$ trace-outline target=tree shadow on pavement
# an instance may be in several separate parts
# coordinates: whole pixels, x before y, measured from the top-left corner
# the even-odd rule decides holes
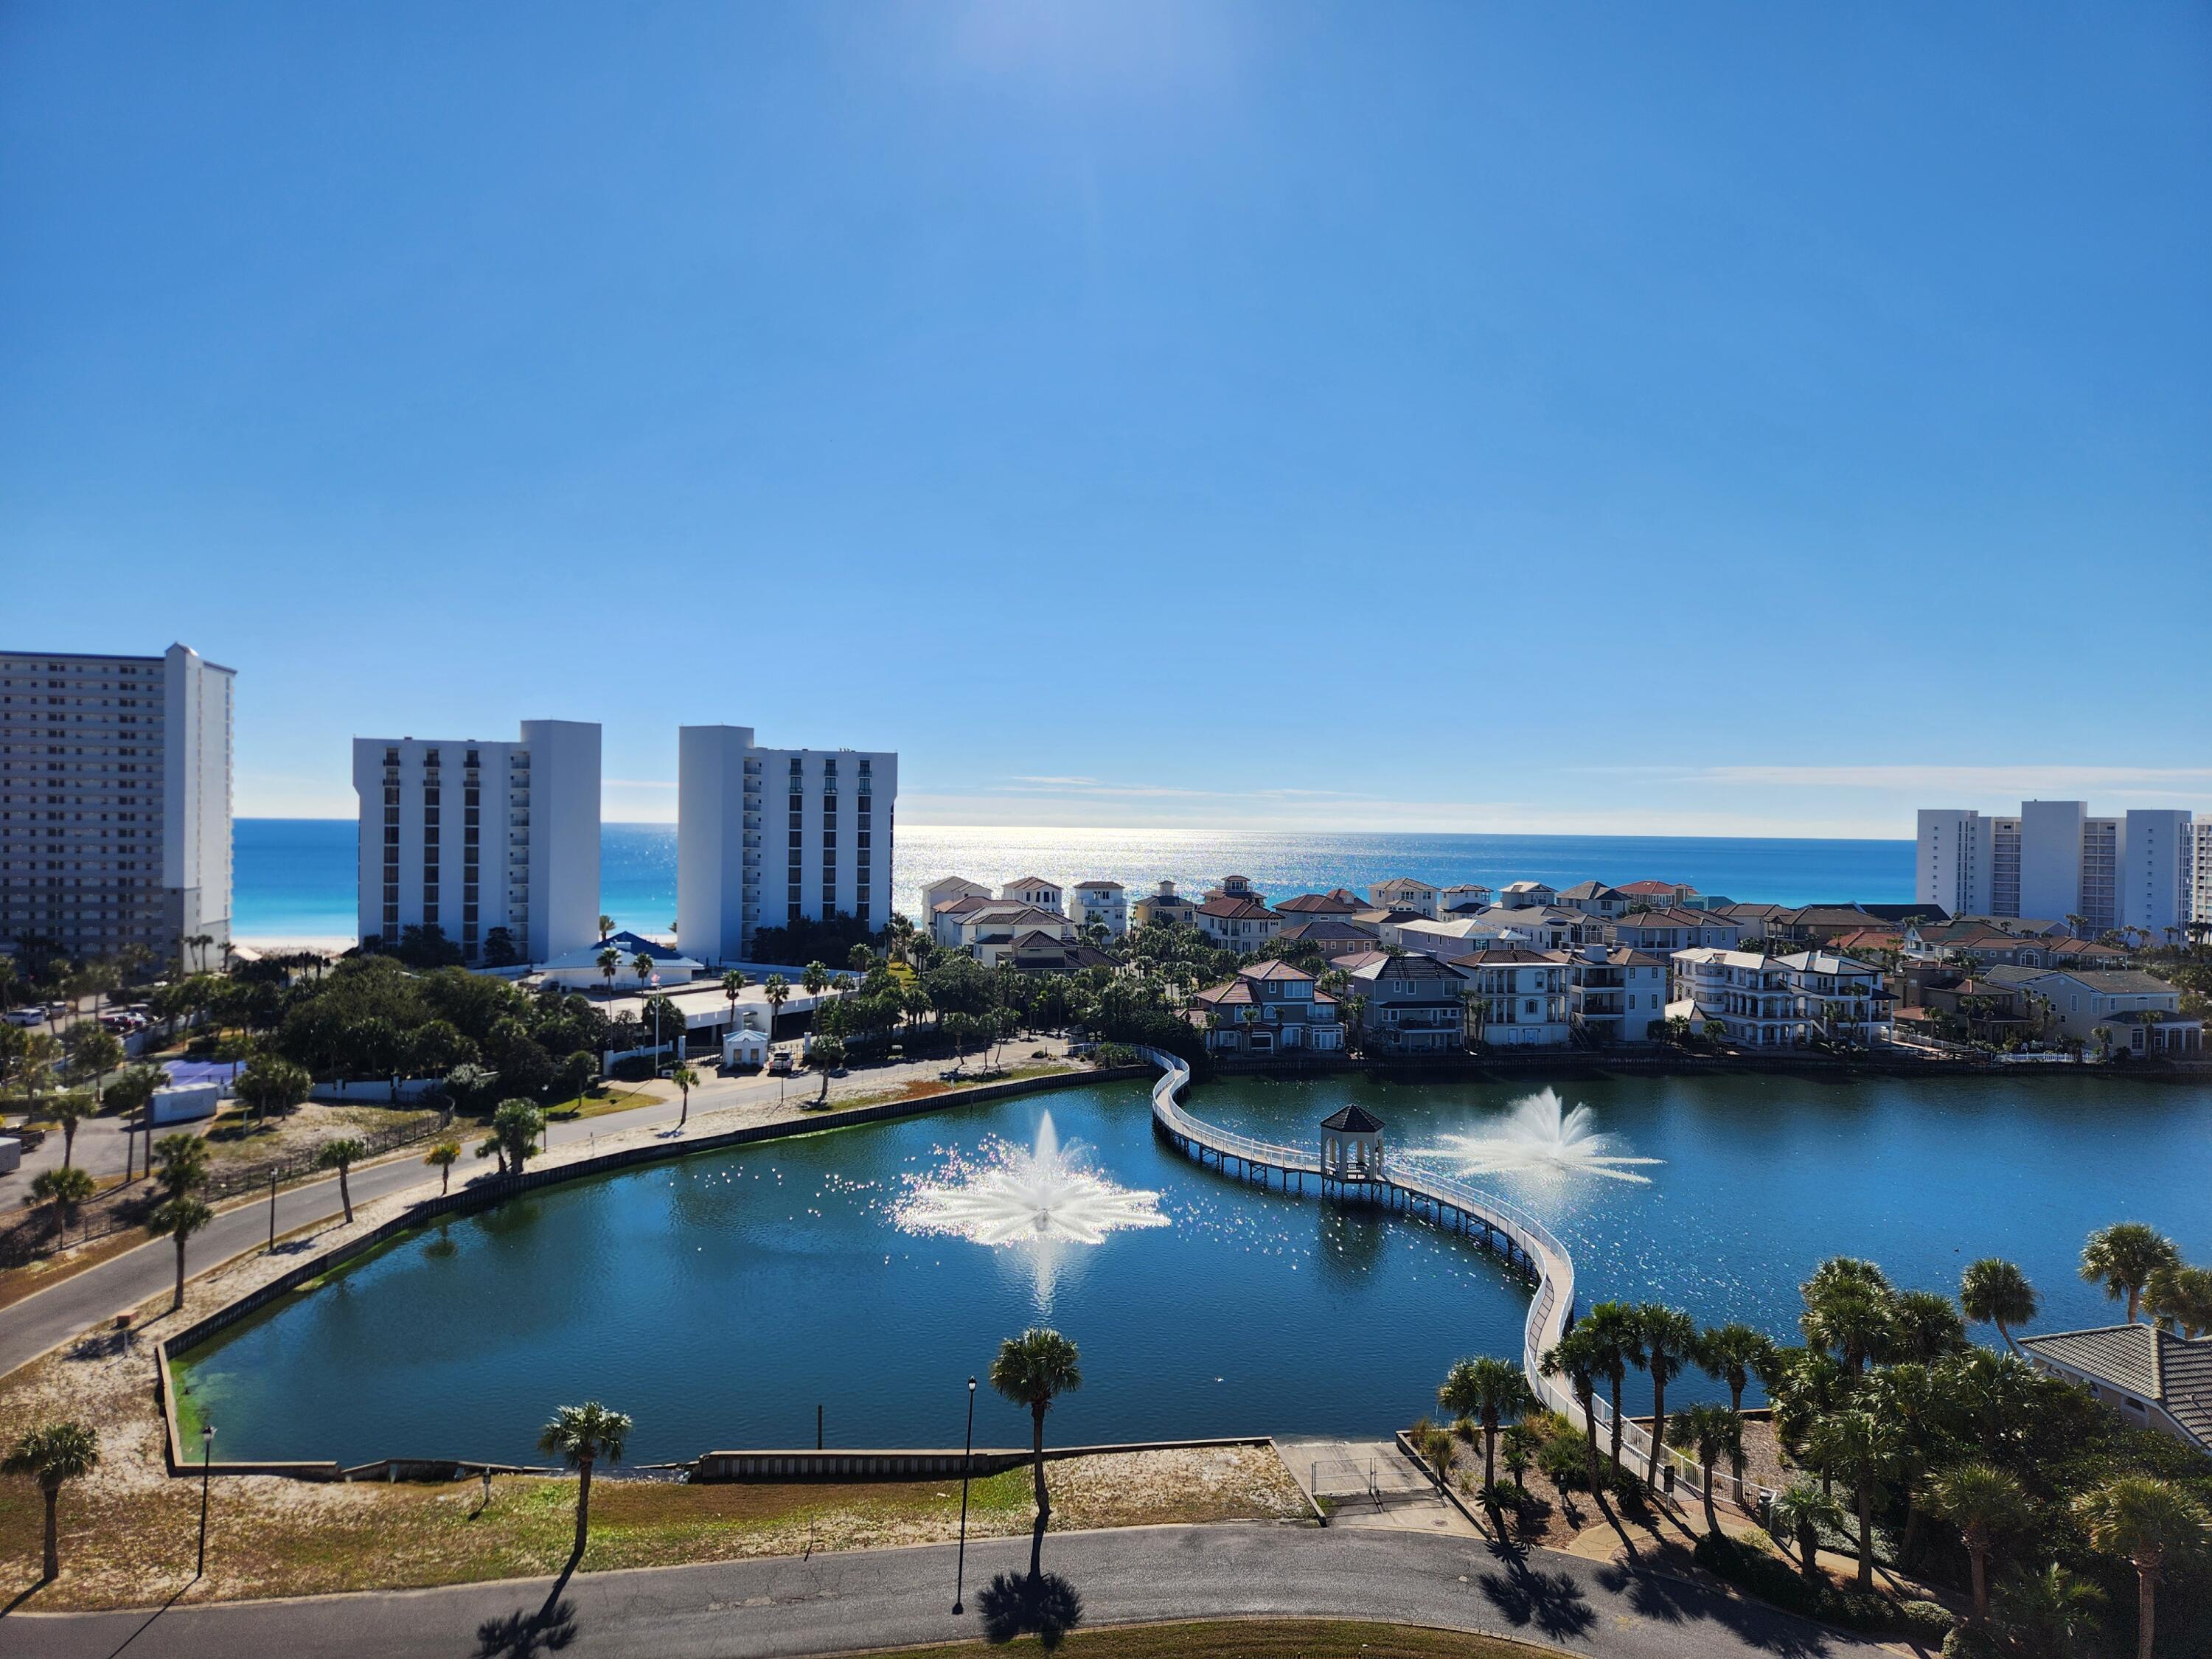
[[[1632,1611],[1641,1619],[1674,1626],[1708,1621],[1727,1629],[1745,1644],[1790,1659],[1818,1659],[1833,1651],[1830,1634],[1820,1626],[1753,1601],[1742,1600],[1661,1575],[1607,1565],[1598,1575],[1602,1588],[1624,1595]]]
[[[541,1652],[556,1652],[569,1645],[579,1633],[573,1603],[564,1600],[552,1602],[533,1613],[525,1609],[479,1623],[475,1659],[532,1659]]]
[[[987,1640],[994,1644],[1008,1643],[1021,1634],[1034,1632],[1045,1650],[1055,1649],[1067,1632],[1080,1623],[1084,1612],[1081,1597],[1072,1583],[1056,1573],[1046,1573],[1037,1577],[1003,1572],[995,1576],[976,1595]]]
[[[1482,1573],[1477,1582],[1482,1594],[1509,1623],[1522,1629],[1533,1626],[1548,1638],[1555,1640],[1584,1636],[1597,1624],[1597,1616],[1581,1585],[1565,1571],[1547,1572],[1530,1569],[1526,1551],[1512,1544],[1492,1544],[1491,1553],[1503,1563],[1503,1571]]]

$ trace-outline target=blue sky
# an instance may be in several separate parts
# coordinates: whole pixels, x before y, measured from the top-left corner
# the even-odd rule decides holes
[[[768,742],[897,748],[909,822],[1909,836],[1914,804],[2002,805],[2034,793],[2211,809],[2212,14],[2201,7],[1249,5],[404,5],[0,7],[0,538],[8,645],[158,650],[179,637],[239,669],[239,811],[349,816],[350,735],[500,735],[527,716],[604,721],[611,817],[669,817],[680,721],[750,722]]]

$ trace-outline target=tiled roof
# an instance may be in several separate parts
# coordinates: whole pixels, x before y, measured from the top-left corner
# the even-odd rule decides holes
[[[1362,906],[1331,895],[1303,894],[1278,902],[1274,908],[1282,914],[1344,915],[1352,915]]]
[[[985,894],[966,894],[957,898],[939,902],[933,908],[933,915],[964,914],[984,905],[1002,902]]]
[[[2136,1323],[2020,1338],[2021,1346],[2033,1353],[2160,1405],[2207,1449],[2212,1450],[2212,1336],[2188,1341],[2150,1325]]]
[[[1553,953],[1517,947],[1493,947],[1455,958],[1452,964],[1455,967],[1522,964],[1557,965],[1562,959]]]
[[[1631,899],[1659,896],[1671,896],[1679,891],[1686,890],[1693,894],[1697,890],[1686,884],[1654,880],[1645,880],[1622,885],[1618,890]]]
[[[1355,1133],[1373,1133],[1380,1132],[1384,1127],[1381,1121],[1356,1103],[1349,1103],[1322,1121],[1321,1127],[1331,1131]]]
[[[1226,897],[1209,900],[1197,908],[1200,914],[1219,919],[1249,919],[1272,918],[1276,915],[1265,905],[1249,898],[1237,897]]]
[[[1279,960],[1271,960],[1253,964],[1239,970],[1240,977],[1255,981],[1311,981],[1313,975]]]
[[[1372,940],[1375,937],[1372,930],[1346,917],[1327,916],[1296,923],[1284,928],[1277,935],[1278,941],[1285,945],[1310,941],[1325,945],[1329,942]]]
[[[1040,887],[1049,887],[1058,890],[1060,884],[1034,875],[1024,877],[1006,884],[1008,888]]]
[[[1624,897],[1619,890],[1595,880],[1587,880],[1559,891],[1559,897],[1600,900]]]
[[[1109,879],[1088,879],[1073,884],[1077,890],[1109,890],[1117,891],[1123,890],[1123,884]]]

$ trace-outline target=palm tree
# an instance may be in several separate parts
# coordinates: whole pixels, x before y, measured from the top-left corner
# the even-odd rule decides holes
[[[2174,1243],[2145,1224],[2124,1221],[2091,1233],[2081,1255],[2081,1275],[2085,1281],[2103,1285],[2110,1300],[2125,1299],[2127,1323],[2136,1322],[2141,1294],[2158,1269],[2178,1267],[2181,1261]]]
[[[1537,1442],[1534,1433],[1525,1425],[1517,1422],[1508,1425],[1500,1435],[1500,1460],[1504,1465],[1518,1492],[1525,1492],[1524,1474],[1534,1461]]]
[[[599,940],[604,944],[613,930],[615,919],[611,915],[602,914],[597,917],[597,926]]]
[[[447,1139],[435,1143],[429,1150],[423,1161],[426,1164],[440,1169],[441,1178],[441,1196],[449,1191],[451,1166],[457,1161],[461,1151],[459,1142]]]
[[[1717,1535],[1720,1531],[1713,1498],[1714,1466],[1724,1453],[1733,1463],[1741,1458],[1742,1449],[1742,1419],[1737,1411],[1714,1402],[1698,1402],[1677,1413],[1674,1420],[1676,1443],[1692,1448],[1700,1465],[1703,1504],[1709,1534]]]
[[[2145,1305],[2154,1320],[2177,1327],[2184,1338],[2192,1340],[2212,1326],[2212,1267],[2176,1267],[2155,1271],[2145,1288]]]
[[[670,1079],[679,1089],[682,1102],[678,1128],[682,1129],[688,1122],[688,1100],[690,1089],[699,1082],[698,1073],[687,1064],[679,1061],[671,1071]]]
[[[2091,1034],[2100,1045],[2100,1059],[2110,1059],[2113,1030],[2110,1025],[2101,1024],[2093,1028]]]
[[[770,974],[763,983],[763,994],[771,1006],[770,1041],[774,1040],[775,1022],[780,1017],[781,1008],[791,994],[791,988],[787,981],[780,974]]]
[[[1992,1323],[2008,1350],[2016,1355],[2020,1351],[2008,1328],[2033,1322],[2039,1310],[2039,1298],[2022,1271],[2014,1264],[2001,1258],[1981,1258],[1968,1265],[1962,1275],[1959,1300],[1966,1317],[1977,1323]]]
[[[155,1234],[173,1236],[176,1247],[176,1276],[172,1312],[181,1310],[184,1300],[187,1243],[190,1237],[206,1227],[215,1218],[212,1208],[188,1193],[171,1197],[155,1211],[148,1224]]]
[[[1483,1437],[1484,1452],[1483,1486],[1486,1496],[1494,1482],[1495,1449],[1502,1419],[1521,1413],[1536,1402],[1520,1366],[1493,1355],[1461,1359],[1451,1367],[1437,1394],[1439,1407],[1456,1417],[1473,1417],[1479,1421]]]
[[[1577,1325],[1589,1327],[1595,1348],[1598,1372],[1608,1384],[1611,1408],[1609,1460],[1616,1476],[1621,1472],[1622,1406],[1621,1391],[1626,1370],[1636,1348],[1635,1310],[1626,1304],[1607,1302],[1597,1304]]]
[[[1949,1298],[1937,1292],[1915,1290],[1899,1292],[1892,1306],[1891,1339],[1887,1357],[1898,1361],[1924,1363],[1960,1350],[1966,1345],[1966,1327],[1960,1311]]]
[[[2138,1572],[2138,1659],[2153,1659],[2155,1589],[2167,1555],[2202,1551],[2212,1526],[2203,1505],[2180,1487],[2149,1476],[2122,1474],[2075,1500],[2075,1510],[2094,1549],[2129,1559]]]
[[[2018,1529],[2028,1517],[2026,1493],[2014,1476],[1984,1462],[1969,1462],[1950,1468],[1937,1478],[1929,1493],[1930,1512],[1958,1527],[1969,1554],[1975,1623],[1986,1626],[1990,1613],[1988,1566],[1992,1541],[1996,1535]]]
[[[51,1119],[61,1127],[64,1138],[63,1167],[68,1167],[72,1163],[74,1139],[85,1114],[80,1095],[64,1094],[58,1098],[51,1112]]]
[[[619,1462],[635,1423],[627,1414],[609,1409],[594,1401],[580,1406],[560,1406],[542,1430],[538,1443],[539,1449],[560,1456],[580,1474],[574,1547],[565,1571],[573,1571],[585,1552],[587,1538],[589,1496],[594,1464],[602,1458],[611,1465]]]
[[[1818,1577],[1817,1553],[1819,1534],[1823,1528],[1840,1531],[1845,1522],[1844,1512],[1833,1498],[1811,1482],[1800,1480],[1774,1496],[1767,1508],[1767,1526],[1778,1534],[1793,1537],[1799,1550],[1802,1572],[1808,1580]]]
[[[654,958],[647,951],[640,951],[632,959],[630,965],[641,988],[644,988],[655,970]]]
[[[1771,1339],[1752,1327],[1738,1322],[1701,1330],[1690,1353],[1693,1363],[1710,1377],[1725,1382],[1730,1391],[1730,1409],[1741,1413],[1744,1391],[1752,1376],[1761,1372],[1773,1363],[1777,1347]]]
[[[1589,1486],[1594,1496],[1599,1489],[1596,1425],[1595,1408],[1595,1380],[1604,1369],[1607,1353],[1605,1343],[1588,1328],[1587,1319],[1563,1334],[1562,1339],[1542,1356],[1540,1368],[1544,1376],[1565,1376],[1583,1413]]]
[[[736,1022],[736,1006],[741,994],[746,988],[749,982],[747,976],[742,970],[732,969],[723,975],[720,981],[729,1006],[729,1024],[733,1029]]]
[[[1041,1577],[1041,1544],[1049,1521],[1050,1509],[1044,1462],[1044,1426],[1047,1410],[1057,1395],[1079,1389],[1082,1381],[1077,1346],[1055,1330],[1038,1326],[1003,1341],[988,1372],[990,1383],[1005,1399],[1031,1410],[1033,1427],[1033,1477],[1036,1509],[1030,1575],[1033,1582]]]
[[[805,965],[801,976],[801,986],[810,996],[818,996],[828,988],[830,977],[826,966],[818,961],[811,961]]]
[[[59,1576],[58,1509],[60,1489],[66,1481],[84,1477],[100,1462],[100,1450],[96,1431],[82,1424],[67,1420],[26,1431],[0,1463],[0,1473],[27,1476],[38,1481],[44,1501],[43,1555],[42,1581],[51,1583]]]
[[[2017,1575],[2009,1584],[1996,1616],[2000,1630],[2016,1651],[2033,1659],[2068,1659],[2093,1650],[2099,1623],[2097,1609],[2107,1598],[2100,1587],[2052,1561],[2040,1573]]]
[[[1894,1297],[1885,1289],[1839,1282],[1809,1300],[1800,1323],[1809,1346],[1839,1352],[1844,1369],[1855,1378],[1862,1374],[1869,1359],[1882,1357],[1894,1334]]]
[[[368,1148],[362,1141],[351,1138],[342,1138],[324,1144],[318,1152],[315,1162],[318,1169],[335,1169],[337,1173],[345,1224],[351,1225],[354,1217],[350,1203],[349,1179],[351,1163],[368,1156]]]
[[[1871,1589],[1873,1564],[1872,1516],[1878,1487],[1893,1468],[1897,1452],[1897,1432],[1893,1425],[1869,1410],[1846,1409],[1826,1418],[1815,1425],[1812,1438],[1814,1455],[1823,1466],[1842,1469],[1852,1485],[1858,1522],[1858,1586]]]
[[[596,964],[606,983],[606,994],[611,996],[614,980],[621,965],[621,956],[618,950],[610,947],[600,951],[595,958]]]
[[[57,1237],[60,1237],[70,1218],[81,1205],[93,1198],[98,1184],[88,1171],[65,1164],[40,1172],[32,1182],[30,1190],[34,1200],[48,1200],[53,1204]]]
[[[1688,1364],[1697,1338],[1696,1326],[1689,1315],[1658,1304],[1644,1304],[1635,1312],[1635,1346],[1631,1353],[1632,1361],[1650,1376],[1653,1390],[1653,1419],[1646,1480],[1654,1491],[1658,1490],[1667,1422],[1664,1402],[1666,1386]]]
[[[159,1164],[158,1179],[170,1197],[184,1196],[204,1184],[208,1177],[210,1159],[207,1147],[197,1136],[178,1132],[167,1136],[153,1149],[152,1160]]]

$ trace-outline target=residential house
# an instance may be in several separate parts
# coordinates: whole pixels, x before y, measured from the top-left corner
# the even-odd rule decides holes
[[[1031,974],[1068,973],[1092,967],[1113,967],[1118,964],[1115,957],[1087,943],[1063,939],[1054,933],[1037,928],[1017,935],[1003,953],[1017,971]]]
[[[1128,931],[1128,913],[1123,884],[1110,880],[1092,879],[1078,882],[1069,891],[1069,915],[1080,929],[1086,930],[1094,924],[1103,926],[1110,937],[1120,938]]]
[[[1734,949],[1741,939],[1741,928],[1733,917],[1717,913],[1694,911],[1685,908],[1659,908],[1628,911],[1615,921],[1603,924],[1607,942],[1665,958],[1682,950],[1696,948]]]
[[[1644,880],[1622,885],[1619,890],[1632,908],[1638,906],[1655,909],[1686,907],[1698,896],[1698,890],[1689,884],[1656,880]]]
[[[1434,885],[1409,878],[1396,878],[1375,884],[1370,888],[1373,908],[1391,910],[1411,910],[1424,917],[1432,919],[1437,915],[1438,890]]]
[[[1479,916],[1442,919],[1402,915],[1376,927],[1382,945],[1448,960],[1496,941],[1501,930],[1498,924]]]
[[[1458,958],[1449,964],[1467,981],[1466,1036],[1470,1043],[1492,1048],[1560,1047],[1571,1042],[1565,965],[1556,953],[1515,946],[1493,946]]]
[[[1007,883],[1001,887],[999,896],[1001,900],[1024,904],[1063,915],[1063,889],[1060,884],[1036,876],[1026,876]]]
[[[1518,880],[1507,884],[1498,895],[1498,907],[1508,909],[1516,909],[1551,906],[1557,896],[1556,890],[1546,884],[1531,880]]]
[[[1199,901],[1177,895],[1174,880],[1160,878],[1153,892],[1138,899],[1132,907],[1132,925],[1140,927],[1157,923],[1195,927]]]
[[[1439,914],[1447,915],[1458,912],[1472,910],[1477,911],[1488,907],[1492,898],[1492,890],[1481,884],[1470,883],[1449,885],[1441,889],[1438,896]]]
[[[1790,913],[1795,907],[1764,902],[1733,902],[1716,908],[1714,913],[1723,915],[1738,927],[1740,945],[1766,937],[1776,919]]]
[[[1217,896],[1209,899],[1196,909],[1196,925],[1217,947],[1244,953],[1260,949],[1271,943],[1282,923],[1282,918],[1263,903],[1249,897]]]
[[[1509,908],[1500,904],[1483,913],[1481,919],[1501,943],[1524,942],[1537,949],[1560,950],[1604,942],[1606,923],[1581,911],[1547,904]]]
[[[1888,1041],[1893,1024],[1891,999],[1879,969],[1828,951],[1814,951],[1782,957],[1702,945],[1683,949],[1673,957],[1674,996],[1691,1005],[1709,1030],[1717,1024],[1731,1042],[1746,1048],[1798,1046],[1821,1036],[1871,1046]]]
[[[932,906],[929,917],[929,933],[932,943],[940,949],[961,949],[960,927],[963,920],[979,909],[1000,903],[986,891],[963,893],[956,897],[939,902]]]
[[[989,890],[985,884],[956,875],[945,877],[925,886],[921,890],[921,908],[925,917],[933,915],[939,905],[965,896],[990,897]]]
[[[1668,964],[1661,958],[1622,946],[1592,944],[1559,953],[1566,969],[1569,1022],[1577,1039],[1588,1046],[1605,1048],[1641,1045],[1652,1041],[1649,1027],[1664,1018],[1668,992]]]
[[[2060,1034],[2096,1048],[2100,1027],[2109,1031],[2111,1048],[2140,1057],[2201,1055],[2203,1050],[2203,1019],[2180,1012],[2180,993],[2175,986],[2141,969],[2047,969],[1994,966],[1982,975],[1991,984],[2017,990],[2041,1000],[2057,1022]]]
[[[1350,917],[1368,908],[1364,901],[1347,890],[1340,888],[1325,894],[1303,894],[1279,902],[1273,908],[1283,916],[1306,919],[1323,917]]]
[[[1882,919],[1855,905],[1809,905],[1797,908],[1769,919],[1765,931],[1769,939],[1799,945],[1827,944],[1843,934],[1869,930],[1882,930]]]
[[[1330,966],[1346,974],[1355,994],[1366,1004],[1360,1021],[1361,1047],[1369,1054],[1395,1056],[1459,1053],[1465,1048],[1465,980],[1455,970],[1428,955],[1370,951],[1334,960]]]
[[[1618,890],[1596,880],[1587,880],[1562,890],[1555,896],[1557,905],[1605,919],[1614,919],[1625,913],[1631,901]]]
[[[1964,962],[1984,967],[1999,965],[2042,969],[2063,967],[2111,969],[2124,967],[2131,959],[2126,951],[2092,940],[2075,939],[2066,933],[2017,934],[1979,919],[1961,919],[1942,923],[1906,925],[1900,937],[1900,948],[1906,956],[1921,960]]]
[[[2188,1340],[2150,1324],[2132,1322],[2116,1326],[2021,1337],[2018,1343],[2038,1370],[2083,1387],[2134,1427],[2154,1429],[2212,1456],[2212,1334]]]
[[[1228,982],[1194,994],[1188,1015],[1203,1032],[1210,1052],[1261,1055],[1295,1051],[1335,1052],[1343,1048],[1344,1035],[1337,1000],[1316,988],[1315,976],[1277,960],[1245,966]]]
[[[1376,949],[1381,942],[1374,928],[1346,917],[1322,916],[1288,921],[1276,932],[1274,947],[1288,954],[1296,947],[1310,945],[1319,951],[1323,961]]]
[[[1219,899],[1243,900],[1264,904],[1267,896],[1253,888],[1249,878],[1241,874],[1231,874],[1224,877],[1218,884],[1206,890],[1204,897],[1206,902]]]
[[[1022,902],[997,900],[984,902],[957,915],[953,922],[953,948],[967,951],[986,967],[994,967],[1017,939],[1033,931],[1042,931],[1059,939],[1073,940],[1074,934],[1073,924],[1059,912]],[[948,909],[957,909],[970,902],[963,898]]]

